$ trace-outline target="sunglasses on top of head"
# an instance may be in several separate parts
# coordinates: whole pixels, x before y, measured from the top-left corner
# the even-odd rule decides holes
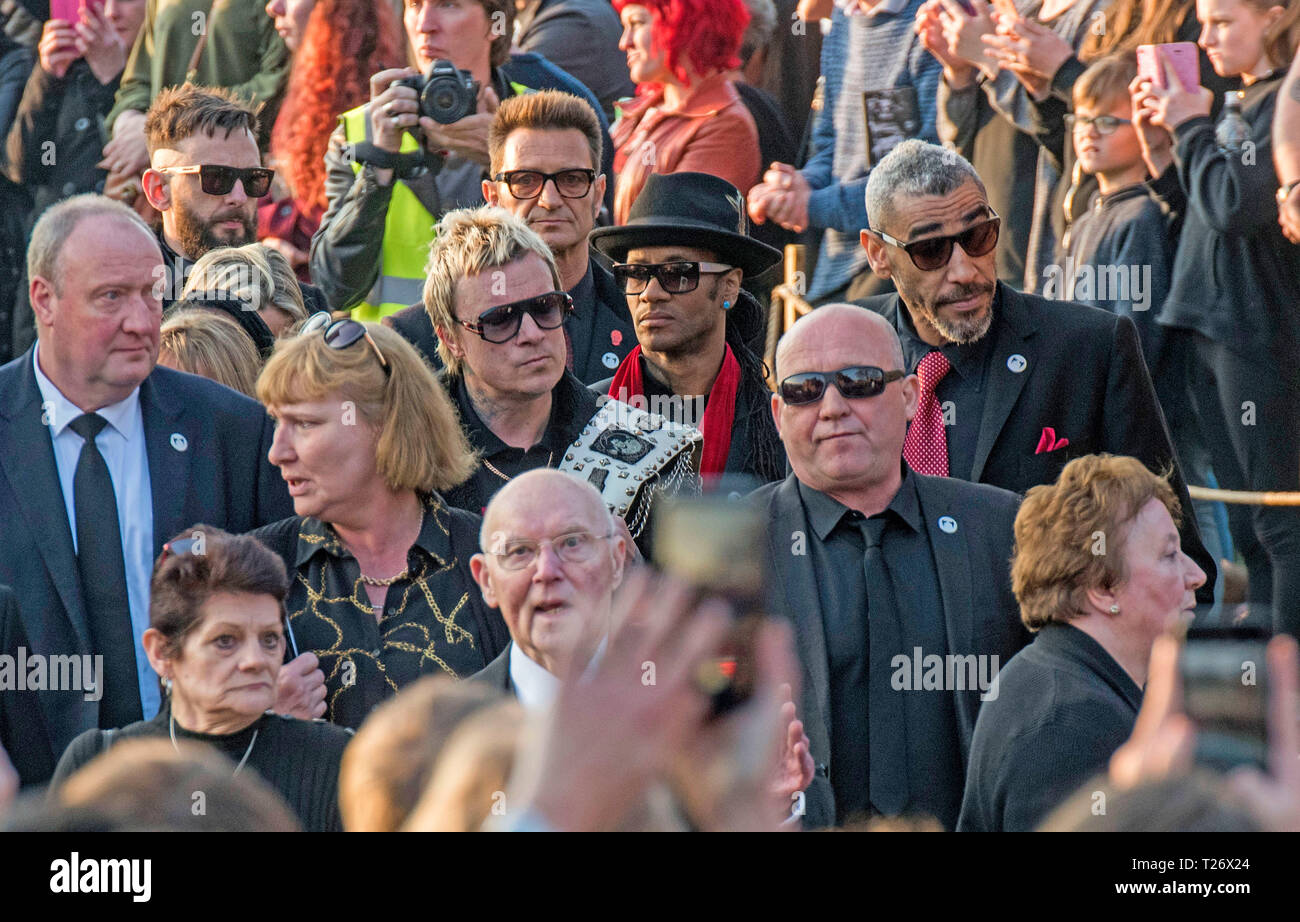
[[[180,167],[169,167],[159,168],[157,172],[183,175],[190,174],[199,174],[202,192],[211,195],[226,195],[232,190],[236,181],[241,181],[245,194],[250,198],[260,198],[268,193],[275,170],[263,168],[252,168],[244,169],[226,166],[205,164]]]
[[[524,314],[529,314],[540,329],[549,330],[560,327],[574,308],[572,299],[566,292],[553,291],[538,296],[494,307],[480,314],[476,322],[457,319],[457,323],[474,333],[487,342],[497,344],[508,342],[518,334]]]
[[[905,377],[907,372],[899,370],[884,371],[877,366],[852,366],[829,372],[805,372],[788,376],[779,383],[778,392],[785,404],[795,406],[816,403],[822,398],[828,386],[834,386],[842,396],[848,399],[868,398],[877,396],[885,390],[887,384]]]
[[[998,241],[1001,218],[990,210],[991,217],[955,235],[928,237],[907,244],[879,230],[867,230],[885,242],[905,251],[915,266],[922,271],[933,271],[946,267],[951,257],[954,244],[960,245],[969,256],[980,257],[987,255],[994,249]]]
[[[317,332],[323,332],[326,345],[333,349],[345,349],[364,339],[380,363],[387,378],[391,376],[391,368],[382,352],[362,323],[348,318],[335,320],[329,312],[319,311],[307,319],[299,330],[297,335],[307,335]]]

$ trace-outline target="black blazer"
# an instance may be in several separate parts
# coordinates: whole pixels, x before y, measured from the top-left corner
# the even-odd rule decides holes
[[[153,500],[153,553],[156,558],[165,542],[191,525],[202,523],[241,533],[292,514],[292,502],[277,470],[266,461],[274,431],[269,417],[257,402],[207,379],[158,366],[141,385],[140,394]],[[29,352],[0,368],[0,583],[13,587],[19,607],[5,612],[0,652],[13,654],[20,645],[32,654],[91,654],[89,630],[65,506],[50,436],[42,422],[41,397]],[[75,736],[98,725],[98,702],[86,701],[80,692],[5,692],[0,695],[0,740],[16,760],[24,785],[48,779],[60,754]],[[183,451],[171,447],[171,436],[184,435],[188,447]]]
[[[916,475],[916,490],[935,563],[946,628],[948,653],[996,656],[1001,666],[1030,640],[1009,584],[1014,522],[1020,498],[1004,490],[952,479]],[[836,814],[830,779],[830,690],[825,628],[811,554],[791,554],[792,534],[814,535],[800,498],[794,474],[783,481],[757,489],[748,500],[761,504],[769,516],[768,547],[774,606],[793,621],[803,674],[803,692],[800,711],[817,769],[813,784],[807,790],[805,824],[812,827],[834,825]],[[960,734],[958,744],[965,769],[981,700],[978,688],[953,693]],[[938,520],[948,515],[958,523],[952,534],[939,529]]]
[[[1067,462],[1079,456],[1101,452],[1136,457],[1155,473],[1172,467],[1172,484],[1184,514],[1180,534],[1183,549],[1206,574],[1207,581],[1197,595],[1200,602],[1212,602],[1216,563],[1202,544],[1185,483],[1141,350],[1137,329],[1130,318],[1080,304],[1021,293],[999,282],[997,304],[989,336],[993,337],[985,402],[972,471],[951,471],[952,476],[1024,494],[1032,486],[1054,483]],[[906,310],[896,293],[865,299],[859,303],[882,314],[897,330],[898,310]],[[1045,428],[1053,429],[1057,440],[1067,439],[1069,444],[1050,452],[1036,453]],[[1008,362],[1023,370],[1014,372]]]
[[[611,273],[593,258],[590,262],[594,291],[594,314],[590,327],[586,325],[587,317],[571,319],[570,334],[574,359],[573,374],[586,385],[609,375],[638,342],[623,293],[618,290]],[[428,363],[436,370],[441,369],[442,362],[437,353],[438,339],[430,318],[422,304],[416,304],[387,316],[381,321],[394,329],[415,346]],[[612,366],[605,363],[604,356],[612,352],[618,359]]]
[[[501,653],[480,671],[469,677],[469,681],[487,684],[491,687],[504,692],[512,697],[518,697],[510,677],[510,658],[513,641],[508,641]]]

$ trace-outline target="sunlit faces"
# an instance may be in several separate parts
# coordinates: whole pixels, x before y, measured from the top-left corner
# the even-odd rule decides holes
[[[692,354],[702,349],[725,321],[726,314],[721,305],[725,299],[735,303],[739,295],[741,271],[737,269],[723,274],[701,273],[697,287],[690,292],[670,293],[665,291],[657,278],[652,277],[640,293],[625,295],[640,346],[645,350],[665,355]],[[718,255],[708,250],[682,246],[652,246],[629,249],[624,262],[631,264],[657,264],[680,261],[718,263]]]
[[[128,53],[133,45],[145,16],[146,8],[146,0],[106,0],[101,11],[125,45]]]
[[[790,407],[774,394],[771,406],[777,427],[796,477],[809,487],[833,495],[860,489],[887,481],[898,469],[908,421],[915,415],[918,396],[916,377],[910,376],[888,384],[878,396],[848,399],[831,385],[817,403]],[[797,322],[783,340],[777,357],[777,375],[782,379],[807,371],[828,372],[855,365],[873,365],[887,371],[901,369],[901,359],[896,353],[884,321],[855,306],[828,305]]]
[[[452,352],[462,359],[466,380],[471,381],[489,400],[510,402],[534,399],[551,391],[564,373],[566,350],[563,325],[550,329],[541,329],[531,315],[524,315],[516,336],[504,343],[490,343],[458,324],[454,329],[437,328],[437,334]],[[546,262],[536,253],[528,252],[514,262],[460,279],[456,288],[455,315],[460,321],[475,322],[481,314],[493,307],[514,302],[556,290],[556,283]]]
[[[316,0],[269,0],[265,7],[267,14],[273,18],[276,31],[280,34],[290,52],[296,52],[300,46],[310,15],[316,4]]]
[[[1195,592],[1205,581],[1205,574],[1181,549],[1178,532],[1168,511],[1157,498],[1147,502],[1129,524],[1124,546],[1124,580],[1113,592],[1114,604],[1118,606],[1123,626],[1149,642],[1170,628],[1180,615],[1191,616],[1196,605]]]
[[[1132,106],[1128,95],[1113,99],[1108,105],[1099,106],[1088,103],[1079,103],[1074,116],[1079,120],[1109,115],[1128,122],[1120,122],[1110,134],[1103,134],[1096,124],[1081,124],[1077,120],[1072,134],[1077,158],[1083,171],[1088,174],[1111,173],[1132,169],[1143,162],[1136,129],[1132,126]]]
[[[325,522],[337,521],[355,508],[358,498],[367,495],[381,479],[378,474],[376,457],[378,432],[358,415],[353,404],[340,392],[318,400],[270,406],[266,409],[276,422],[275,436],[267,459],[279,469],[293,499],[295,514],[314,517]]]
[[[488,604],[499,607],[515,642],[529,657],[554,673],[561,672],[574,654],[587,661],[608,628],[613,593],[621,581],[626,553],[624,538],[614,535],[611,520],[596,494],[570,481],[569,475],[552,472],[545,478],[521,485],[490,508],[486,528],[492,537],[487,550],[497,552],[517,540],[540,542],[579,531],[598,537],[591,559],[578,563],[562,560],[550,544],[542,544],[535,562],[522,570],[508,571],[493,554],[478,554],[471,560],[471,568]]]
[[[922,339],[963,343],[976,341],[986,334],[992,322],[992,307],[996,283],[996,248],[981,257],[972,257],[956,243],[946,267],[926,272],[915,267],[907,253],[864,230],[860,237],[876,274],[892,279]],[[947,195],[938,196],[895,195],[888,226],[880,229],[907,244],[926,238],[954,235],[989,219],[992,214],[985,195],[973,180],[969,180]]]
[[[450,60],[457,68],[485,73],[489,67],[491,43],[497,35],[483,5],[476,0],[405,0],[403,20],[408,38],[415,53],[420,71],[425,72],[437,58]]]
[[[142,226],[118,216],[100,216],[81,219],[65,241],[57,263],[57,279],[32,279],[31,300],[39,325],[39,358],[43,371],[74,401],[89,411],[122,400],[152,372],[158,354],[162,308],[154,292],[162,270],[162,256],[156,240]]]
[[[216,247],[239,246],[256,241],[256,211],[258,200],[247,195],[242,182],[236,181],[226,195],[210,195],[202,191],[200,175],[167,173],[164,177],[163,228],[165,236],[180,249],[181,255],[194,260]],[[221,133],[196,135],[179,142],[174,150],[160,150],[154,153],[153,164],[155,168],[209,164],[242,168],[257,168],[262,166],[257,144],[252,134],[245,130],[223,137]]]
[[[531,199],[518,199],[512,196],[507,183],[484,180],[483,191],[488,204],[499,204],[527,222],[557,255],[587,244],[587,236],[594,226],[605,192],[606,178],[602,175],[597,177],[585,196],[578,198],[567,198],[561,195],[553,181],[547,181],[538,197]],[[600,163],[591,164],[591,152],[584,134],[577,130],[517,129],[508,136],[503,146],[500,173],[518,170],[531,170],[552,174],[571,169],[600,169]]]
[[[1226,77],[1244,75],[1261,76],[1273,68],[1265,53],[1264,42],[1265,33],[1285,12],[1285,6],[1276,5],[1264,8],[1242,0],[1197,0],[1196,7],[1197,20],[1203,25],[1197,42],[1205,51],[1216,73]]]
[[[183,639],[178,655],[165,659],[161,654],[161,635],[153,629],[146,633],[145,646],[155,671],[172,680],[173,710],[182,724],[194,729],[195,725],[255,718],[275,705],[277,675],[284,657],[285,641],[280,602],[267,594],[217,592],[202,605],[200,620]]]
[[[635,84],[660,82],[669,75],[665,52],[656,48],[653,33],[652,15],[647,7],[636,4],[629,4],[620,12],[623,31],[618,48],[625,52],[631,78]]]

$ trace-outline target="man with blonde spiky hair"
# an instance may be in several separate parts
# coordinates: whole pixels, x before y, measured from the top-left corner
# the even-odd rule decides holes
[[[480,514],[503,484],[524,471],[573,463],[575,471],[596,485],[612,509],[624,515],[633,504],[644,510],[640,490],[629,487],[614,500],[614,482],[651,483],[662,473],[669,482],[689,474],[691,450],[700,437],[694,430],[671,425],[616,401],[598,397],[565,367],[568,349],[563,323],[572,310],[572,299],[564,291],[551,251],[536,232],[503,208],[484,206],[449,212],[438,225],[427,267],[422,300],[438,338],[437,352],[444,365],[444,386],[457,405],[465,433],[483,463],[470,479],[445,494],[448,503]],[[582,457],[594,457],[596,466],[584,470]],[[637,450],[626,451],[629,437]]]

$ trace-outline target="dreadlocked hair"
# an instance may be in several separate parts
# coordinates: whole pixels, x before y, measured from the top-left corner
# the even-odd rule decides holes
[[[786,455],[771,415],[767,410],[767,389],[764,382],[768,373],[767,365],[753,350],[749,344],[763,341],[765,320],[761,306],[749,292],[741,289],[735,305],[728,313],[725,325],[725,341],[731,348],[740,368],[740,388],[758,389],[762,398],[751,416],[745,468],[765,483],[785,479],[787,466]]]

